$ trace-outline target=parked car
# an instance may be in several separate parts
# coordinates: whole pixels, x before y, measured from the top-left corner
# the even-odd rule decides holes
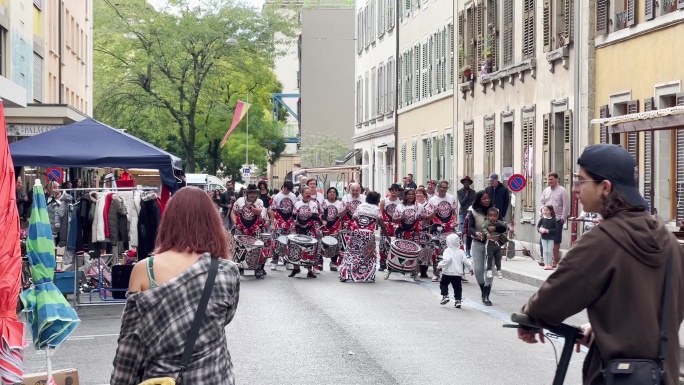
[[[212,175],[206,174],[186,174],[185,176],[187,185],[201,188],[207,191],[219,190],[222,192],[226,192],[225,182],[223,182],[217,177]],[[240,191],[240,187],[241,188],[245,186],[239,183],[235,183],[234,187],[235,191]]]

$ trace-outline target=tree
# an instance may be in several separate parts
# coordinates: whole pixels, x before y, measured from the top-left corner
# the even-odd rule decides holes
[[[203,0],[197,5],[188,5],[197,2],[184,0],[167,0],[170,6],[157,11],[144,0],[114,1],[94,1],[95,27],[95,116],[105,122],[129,129],[131,133],[169,150],[173,148],[186,160],[186,170],[193,173],[198,166],[215,172],[225,160],[226,154],[233,154],[234,137],[222,150],[217,147],[230,124],[236,101],[249,99],[252,106],[250,110],[250,142],[260,143],[264,159],[270,154],[277,158],[285,145],[267,129],[252,131],[253,126],[271,127],[271,94],[281,89],[272,70],[279,36],[285,39],[294,37],[294,20],[286,18],[269,7],[260,13],[246,5],[228,0]],[[244,121],[232,135],[238,138],[245,128]],[[239,45],[231,46],[226,42],[233,37]]]
[[[302,145],[300,152],[300,159],[303,167],[318,167],[331,166],[335,165],[335,160],[339,158],[352,149],[347,144],[339,138],[331,136],[315,135],[307,138]]]

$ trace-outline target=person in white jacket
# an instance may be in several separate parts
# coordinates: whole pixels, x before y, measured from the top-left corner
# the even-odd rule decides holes
[[[454,290],[455,308],[461,308],[462,292],[462,283],[461,279],[465,271],[469,271],[472,276],[473,270],[471,261],[467,258],[465,253],[460,247],[461,242],[459,236],[455,234],[450,234],[446,240],[447,249],[443,253],[443,259],[438,265],[442,272],[440,283],[440,287],[442,298],[440,304],[444,305],[449,302],[448,291],[449,284],[451,284]]]

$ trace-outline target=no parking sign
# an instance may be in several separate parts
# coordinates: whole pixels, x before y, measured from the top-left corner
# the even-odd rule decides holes
[[[526,186],[526,180],[524,176],[520,174],[513,174],[508,180],[507,184],[508,184],[509,189],[513,192],[519,192],[523,190]]]
[[[46,170],[46,175],[48,180],[55,181],[56,181],[61,184],[63,181],[64,175],[62,169],[57,167],[51,167]]]

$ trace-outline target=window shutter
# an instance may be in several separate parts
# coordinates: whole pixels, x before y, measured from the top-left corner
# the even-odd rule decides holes
[[[678,0],[678,2],[677,9],[680,10],[684,9],[684,0]]]
[[[609,25],[609,8],[610,0],[596,0],[596,35],[600,35],[607,34]]]
[[[460,11],[458,15],[458,27],[459,49],[465,49],[465,40],[464,31],[465,27],[464,25],[465,21],[464,16],[464,11]],[[459,51],[458,58],[458,67],[459,71],[464,67],[466,58]]]
[[[535,122],[534,117],[528,117],[523,120],[523,133],[522,137],[523,143],[523,156],[528,158],[523,158],[523,163],[525,166],[523,172],[527,179],[527,184],[528,188],[524,189],[522,198],[523,202],[523,211],[534,211],[535,204],[534,199],[534,180],[533,164],[528,164],[529,160],[534,161],[534,156],[530,160],[529,152],[534,152],[534,135],[535,131],[534,128]]]
[[[636,22],[636,0],[627,0],[627,21],[626,23],[627,27],[633,26]]]
[[[474,128],[471,122],[470,126],[469,124],[464,127],[464,171],[465,175],[474,175],[474,158],[473,154],[474,148]]]
[[[535,17],[534,0],[524,0],[523,40],[523,57],[526,59],[535,57],[535,44],[534,46],[535,38]]]
[[[489,175],[494,172],[495,167],[494,163],[495,159],[494,140],[494,124],[492,119],[486,128],[485,126],[485,154],[484,165],[485,175]]]
[[[412,152],[412,173],[415,177],[417,173],[417,141],[413,139]]]
[[[487,11],[488,15],[487,20],[487,37],[486,41],[488,46],[485,48],[490,50],[492,55],[492,71],[496,71],[498,68],[498,56],[499,52],[498,47],[498,15],[497,0],[489,0],[487,7]]]
[[[504,0],[504,8],[503,21],[504,25],[503,42],[503,69],[513,64],[514,57],[513,53],[514,51],[513,35],[514,19],[514,0]]]
[[[678,129],[676,132],[676,183],[677,181],[676,190],[676,200],[677,204],[676,211],[676,216],[677,222],[684,220],[684,203],[681,202],[684,198],[684,130]],[[680,104],[684,106],[684,103]]]
[[[647,20],[645,21],[651,20],[655,18],[656,5],[655,4],[656,0],[643,0],[644,2],[644,20]]]
[[[439,32],[433,34],[431,38],[431,45],[434,50],[432,51],[434,55],[431,59],[434,65],[430,72],[431,82],[431,90],[433,95],[439,94],[442,90],[440,89],[441,81],[441,71],[440,48],[441,50],[440,39],[441,31],[437,31]]]
[[[33,100],[40,102],[44,101],[43,100],[43,58],[35,53],[33,55],[33,74],[32,78],[33,92]],[[0,60],[5,58],[0,56]]]
[[[411,105],[413,102],[413,75],[414,77],[413,68],[413,62],[414,48],[411,48],[407,55],[407,63],[406,68],[407,74],[406,91],[407,89],[406,100],[405,105]]]
[[[432,147],[432,142],[433,138],[428,138],[426,141],[426,154],[422,154],[425,158],[424,168],[423,173],[424,179],[428,180],[432,178],[432,160],[433,156]]]
[[[603,125],[601,125],[600,128],[600,143],[609,143],[608,138],[607,128]],[[602,119],[610,117],[609,110],[609,106],[607,105],[602,105],[599,109],[600,118]]]
[[[411,9],[411,0],[406,0],[405,3],[405,8],[404,12],[407,17],[410,13]]]
[[[417,102],[422,99],[420,98],[421,84],[421,45],[420,43],[415,46],[415,91],[414,101]]]
[[[644,131],[644,168],[643,172],[644,178],[644,187],[643,192],[644,198],[649,202],[651,209],[653,206],[652,176],[653,170],[652,166],[653,164],[653,153],[652,149],[653,139],[653,131]],[[644,112],[651,111],[654,105],[654,97],[644,99]]]
[[[627,135],[627,149],[629,153],[633,156],[638,166],[639,162],[638,137],[638,132],[628,132]],[[639,100],[635,100],[627,102],[626,106],[627,114],[634,114],[639,112]]]
[[[407,147],[406,143],[402,143],[401,156],[402,157],[401,162],[402,160],[401,166],[401,170],[402,176],[408,175],[407,174],[406,170],[407,156]]]
[[[402,58],[403,55],[399,55],[396,69],[398,72],[397,80],[398,104],[397,108],[399,108],[403,107],[403,103],[402,92],[403,92],[402,77],[403,76],[402,67],[404,62]]]
[[[551,114],[548,113],[543,115],[543,131],[542,154],[542,175],[546,175],[550,172],[551,164],[551,151],[550,138],[551,130],[553,129],[551,119]]]
[[[486,29],[484,18],[485,12],[485,8],[483,0],[479,0],[476,7],[475,11],[476,23],[475,27],[476,29],[476,33],[474,41],[475,49],[473,52],[475,52],[475,68],[473,68],[473,73],[477,73],[480,71],[483,60],[484,45],[485,37],[485,27]]]
[[[454,80],[454,26],[452,22],[449,26],[449,34],[448,38],[449,38],[450,53],[447,58],[449,63],[449,70],[448,87],[449,89],[453,88]]]
[[[437,178],[438,180],[445,179],[446,177],[446,162],[446,139],[445,135],[441,135],[439,138],[440,146],[440,168],[438,172]]]
[[[574,0],[563,0],[563,5],[564,9],[563,13],[564,27],[565,40],[565,44],[569,44],[573,40],[574,30]]]
[[[553,38],[551,23],[551,0],[543,0],[543,11],[542,15],[543,27],[543,52],[548,52],[552,50],[552,36]]]
[[[428,97],[429,87],[428,75],[429,65],[429,59],[430,53],[428,49],[428,40],[426,37],[422,45],[422,63],[421,86],[421,99],[425,99]]]
[[[676,101],[675,105],[678,106],[684,106],[684,92],[681,92],[676,94]]]
[[[573,170],[572,143],[573,135],[572,137],[573,123],[573,110],[568,110],[564,112],[563,120],[564,119],[563,133],[564,135],[564,165],[565,185],[566,189],[571,189],[571,181]]]
[[[441,63],[440,67],[441,76],[441,82],[438,88],[441,88],[442,91],[445,91],[447,87],[446,76],[446,60],[447,38],[447,30],[445,26],[441,31],[441,38],[438,44],[440,44],[440,49],[441,55],[437,58]]]

